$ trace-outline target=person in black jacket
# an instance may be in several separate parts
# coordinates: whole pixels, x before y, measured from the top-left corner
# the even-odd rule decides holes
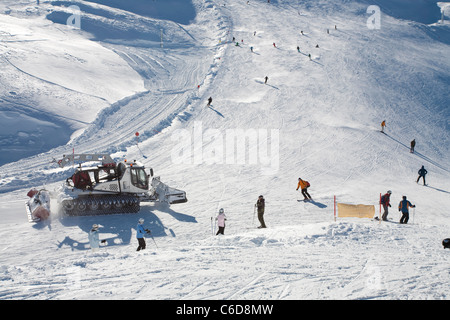
[[[257,228],[266,228],[266,227],[263,216],[264,216],[265,204],[265,200],[261,194],[258,198],[257,202],[255,205],[257,208],[258,216],[258,220],[259,220],[261,224],[262,225]]]
[[[410,153],[414,153],[415,143],[416,145],[415,139],[413,139],[410,143]]]
[[[426,185],[425,178],[426,173],[427,175],[427,170],[426,170],[423,165],[420,170],[419,168],[418,175],[419,173],[419,177],[418,177],[416,182],[418,183],[421,177],[423,178],[423,185]]]

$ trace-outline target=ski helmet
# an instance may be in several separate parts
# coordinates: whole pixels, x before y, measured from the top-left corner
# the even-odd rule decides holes
[[[224,209],[222,207],[219,211],[220,214],[223,214],[224,213]]]
[[[98,224],[93,224],[92,229],[93,230],[98,230],[99,226]]]
[[[449,248],[450,250],[450,238],[447,238],[442,241],[442,246],[443,244],[444,249],[447,248]]]
[[[390,190],[387,191],[388,194],[392,194],[392,191]]]
[[[140,218],[138,222],[140,223],[138,224],[143,224],[144,223],[144,219],[142,218]]]

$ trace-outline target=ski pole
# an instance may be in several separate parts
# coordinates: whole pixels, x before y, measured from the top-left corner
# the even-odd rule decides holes
[[[151,234],[150,235],[152,239],[155,244],[155,246],[158,250],[158,247],[154,238]]]
[[[213,218],[211,215],[211,231],[212,235],[214,235],[213,230]]]
[[[154,238],[153,235],[152,235],[150,230],[148,229],[145,230],[146,232],[152,239],[155,244],[155,245],[158,250],[158,247]]]
[[[254,226],[254,222],[256,210],[256,205],[255,203],[253,216],[252,223],[252,228]]]
[[[415,217],[415,206],[413,209],[413,224],[416,224],[414,223]]]

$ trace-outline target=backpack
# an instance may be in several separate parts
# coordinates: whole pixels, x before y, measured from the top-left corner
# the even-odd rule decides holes
[[[310,188],[310,183],[307,181],[305,181],[307,189],[309,186]]]

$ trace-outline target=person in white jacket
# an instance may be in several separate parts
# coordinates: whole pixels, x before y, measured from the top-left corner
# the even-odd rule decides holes
[[[94,224],[92,227],[92,228],[89,233],[89,241],[91,249],[94,251],[98,249],[100,244],[99,237],[99,226],[98,224]]]
[[[225,226],[226,216],[222,207],[219,211],[219,215],[216,218],[218,225],[218,230],[216,234],[217,235],[221,234],[224,235]]]

